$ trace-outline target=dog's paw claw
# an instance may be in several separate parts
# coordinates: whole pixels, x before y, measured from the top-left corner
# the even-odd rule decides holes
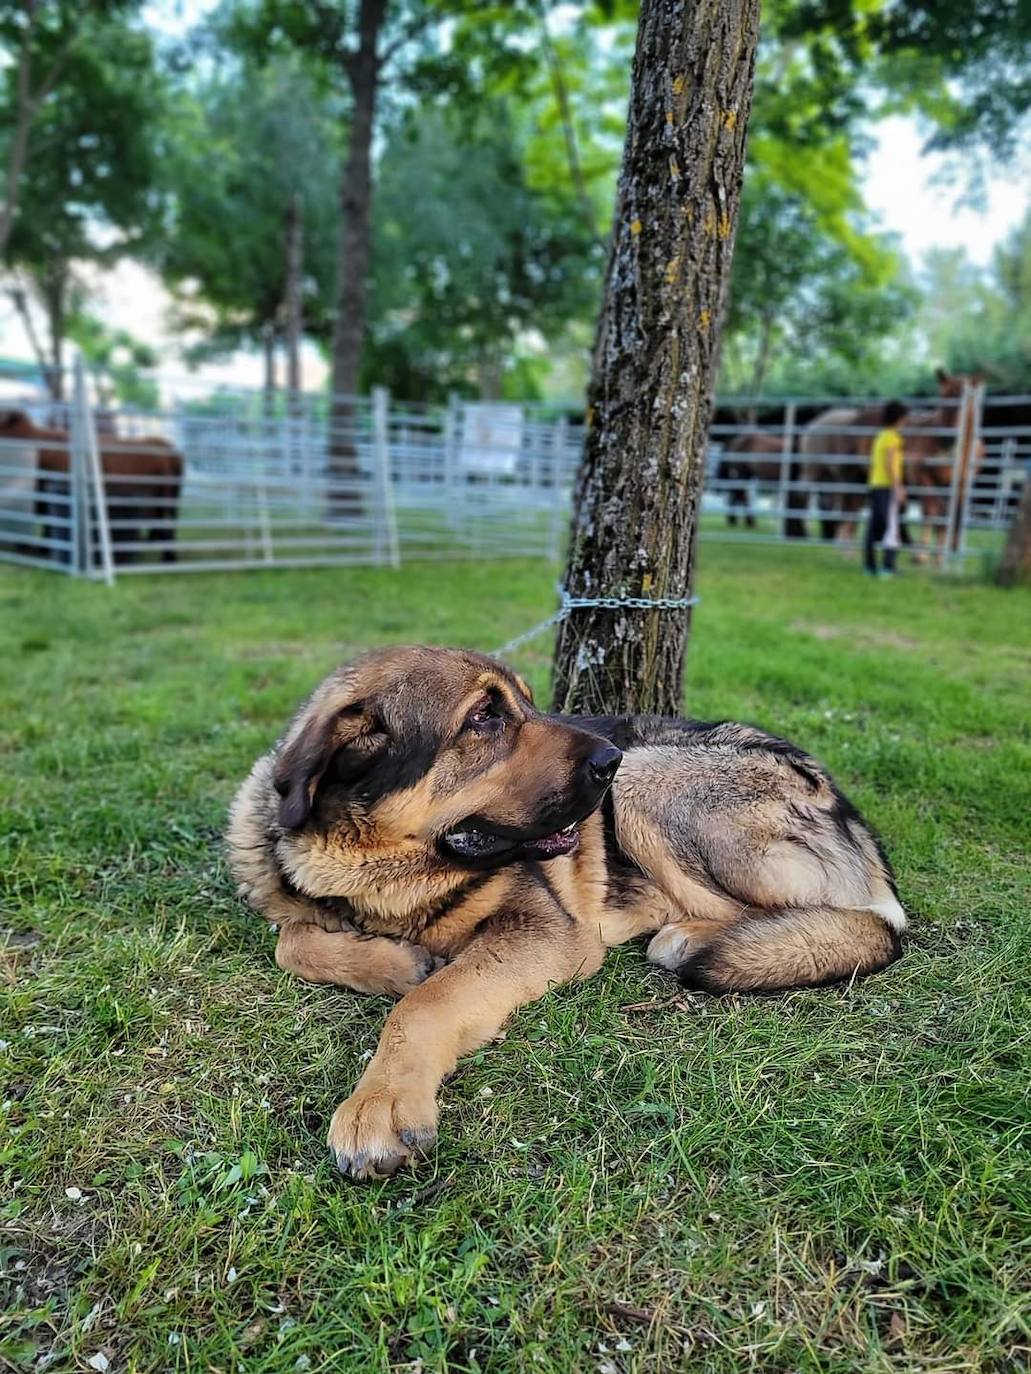
[[[398,1137],[405,1146],[415,1152],[425,1154],[432,1145],[436,1137],[435,1130],[424,1128],[404,1128],[398,1132]]]
[[[327,1142],[332,1158],[341,1173],[356,1179],[372,1179],[389,1177],[411,1160],[425,1156],[436,1138],[436,1105],[431,1098],[428,1104],[400,1096],[390,1089],[360,1088],[337,1108],[331,1123]]]

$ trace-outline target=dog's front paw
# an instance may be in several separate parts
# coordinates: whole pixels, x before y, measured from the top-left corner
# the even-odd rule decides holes
[[[387,1086],[371,1086],[359,1088],[335,1110],[326,1142],[338,1169],[356,1179],[387,1178],[408,1161],[426,1156],[436,1138],[437,1106],[432,1096],[424,1097]]]
[[[407,941],[382,937],[368,943],[367,950],[368,967],[367,974],[368,991],[382,993],[401,998],[443,966],[445,961],[421,946]]]

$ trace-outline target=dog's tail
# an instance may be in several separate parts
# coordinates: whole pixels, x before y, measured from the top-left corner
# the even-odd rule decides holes
[[[819,986],[876,973],[901,955],[900,930],[906,921],[900,907],[885,917],[872,910],[815,908],[744,914],[742,919],[720,933],[714,940],[691,953],[674,971],[685,986],[717,994],[733,992],[775,992],[793,988]]]

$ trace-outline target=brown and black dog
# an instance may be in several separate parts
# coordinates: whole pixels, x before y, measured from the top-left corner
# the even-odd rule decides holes
[[[242,895],[279,930],[276,962],[307,980],[397,996],[374,1056],[353,1093],[335,1112],[327,1140],[340,1170],[356,1177],[382,1177],[427,1149],[436,1134],[438,1089],[459,1058],[494,1037],[508,1015],[555,984],[596,973],[607,947],[649,933],[648,958],[709,992],[770,991],[832,982],[878,971],[898,956],[905,920],[888,862],[867,826],[818,763],[793,745],[746,725],[639,717],[575,719],[541,714],[523,680],[497,661],[467,651],[408,647],[373,651],[329,676],[300,710],[279,747],[259,760],[234,800],[228,835],[230,862]]]

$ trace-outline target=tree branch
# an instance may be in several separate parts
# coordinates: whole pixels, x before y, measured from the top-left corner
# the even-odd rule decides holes
[[[579,155],[578,142],[561,61],[548,30],[545,10],[540,6],[541,29],[545,54],[549,67],[563,130],[568,167],[589,231],[599,246],[604,247],[605,241],[600,231],[594,209],[585,180]]]
[[[310,0],[311,6],[315,13],[324,32],[328,44],[336,61],[343,67],[349,78],[353,80],[353,71],[356,53],[344,44],[344,32],[341,10],[324,0]]]
[[[23,325],[31,347],[44,378],[49,377],[50,365],[39,338],[29,307],[25,290],[19,283],[8,289],[8,294]]]

